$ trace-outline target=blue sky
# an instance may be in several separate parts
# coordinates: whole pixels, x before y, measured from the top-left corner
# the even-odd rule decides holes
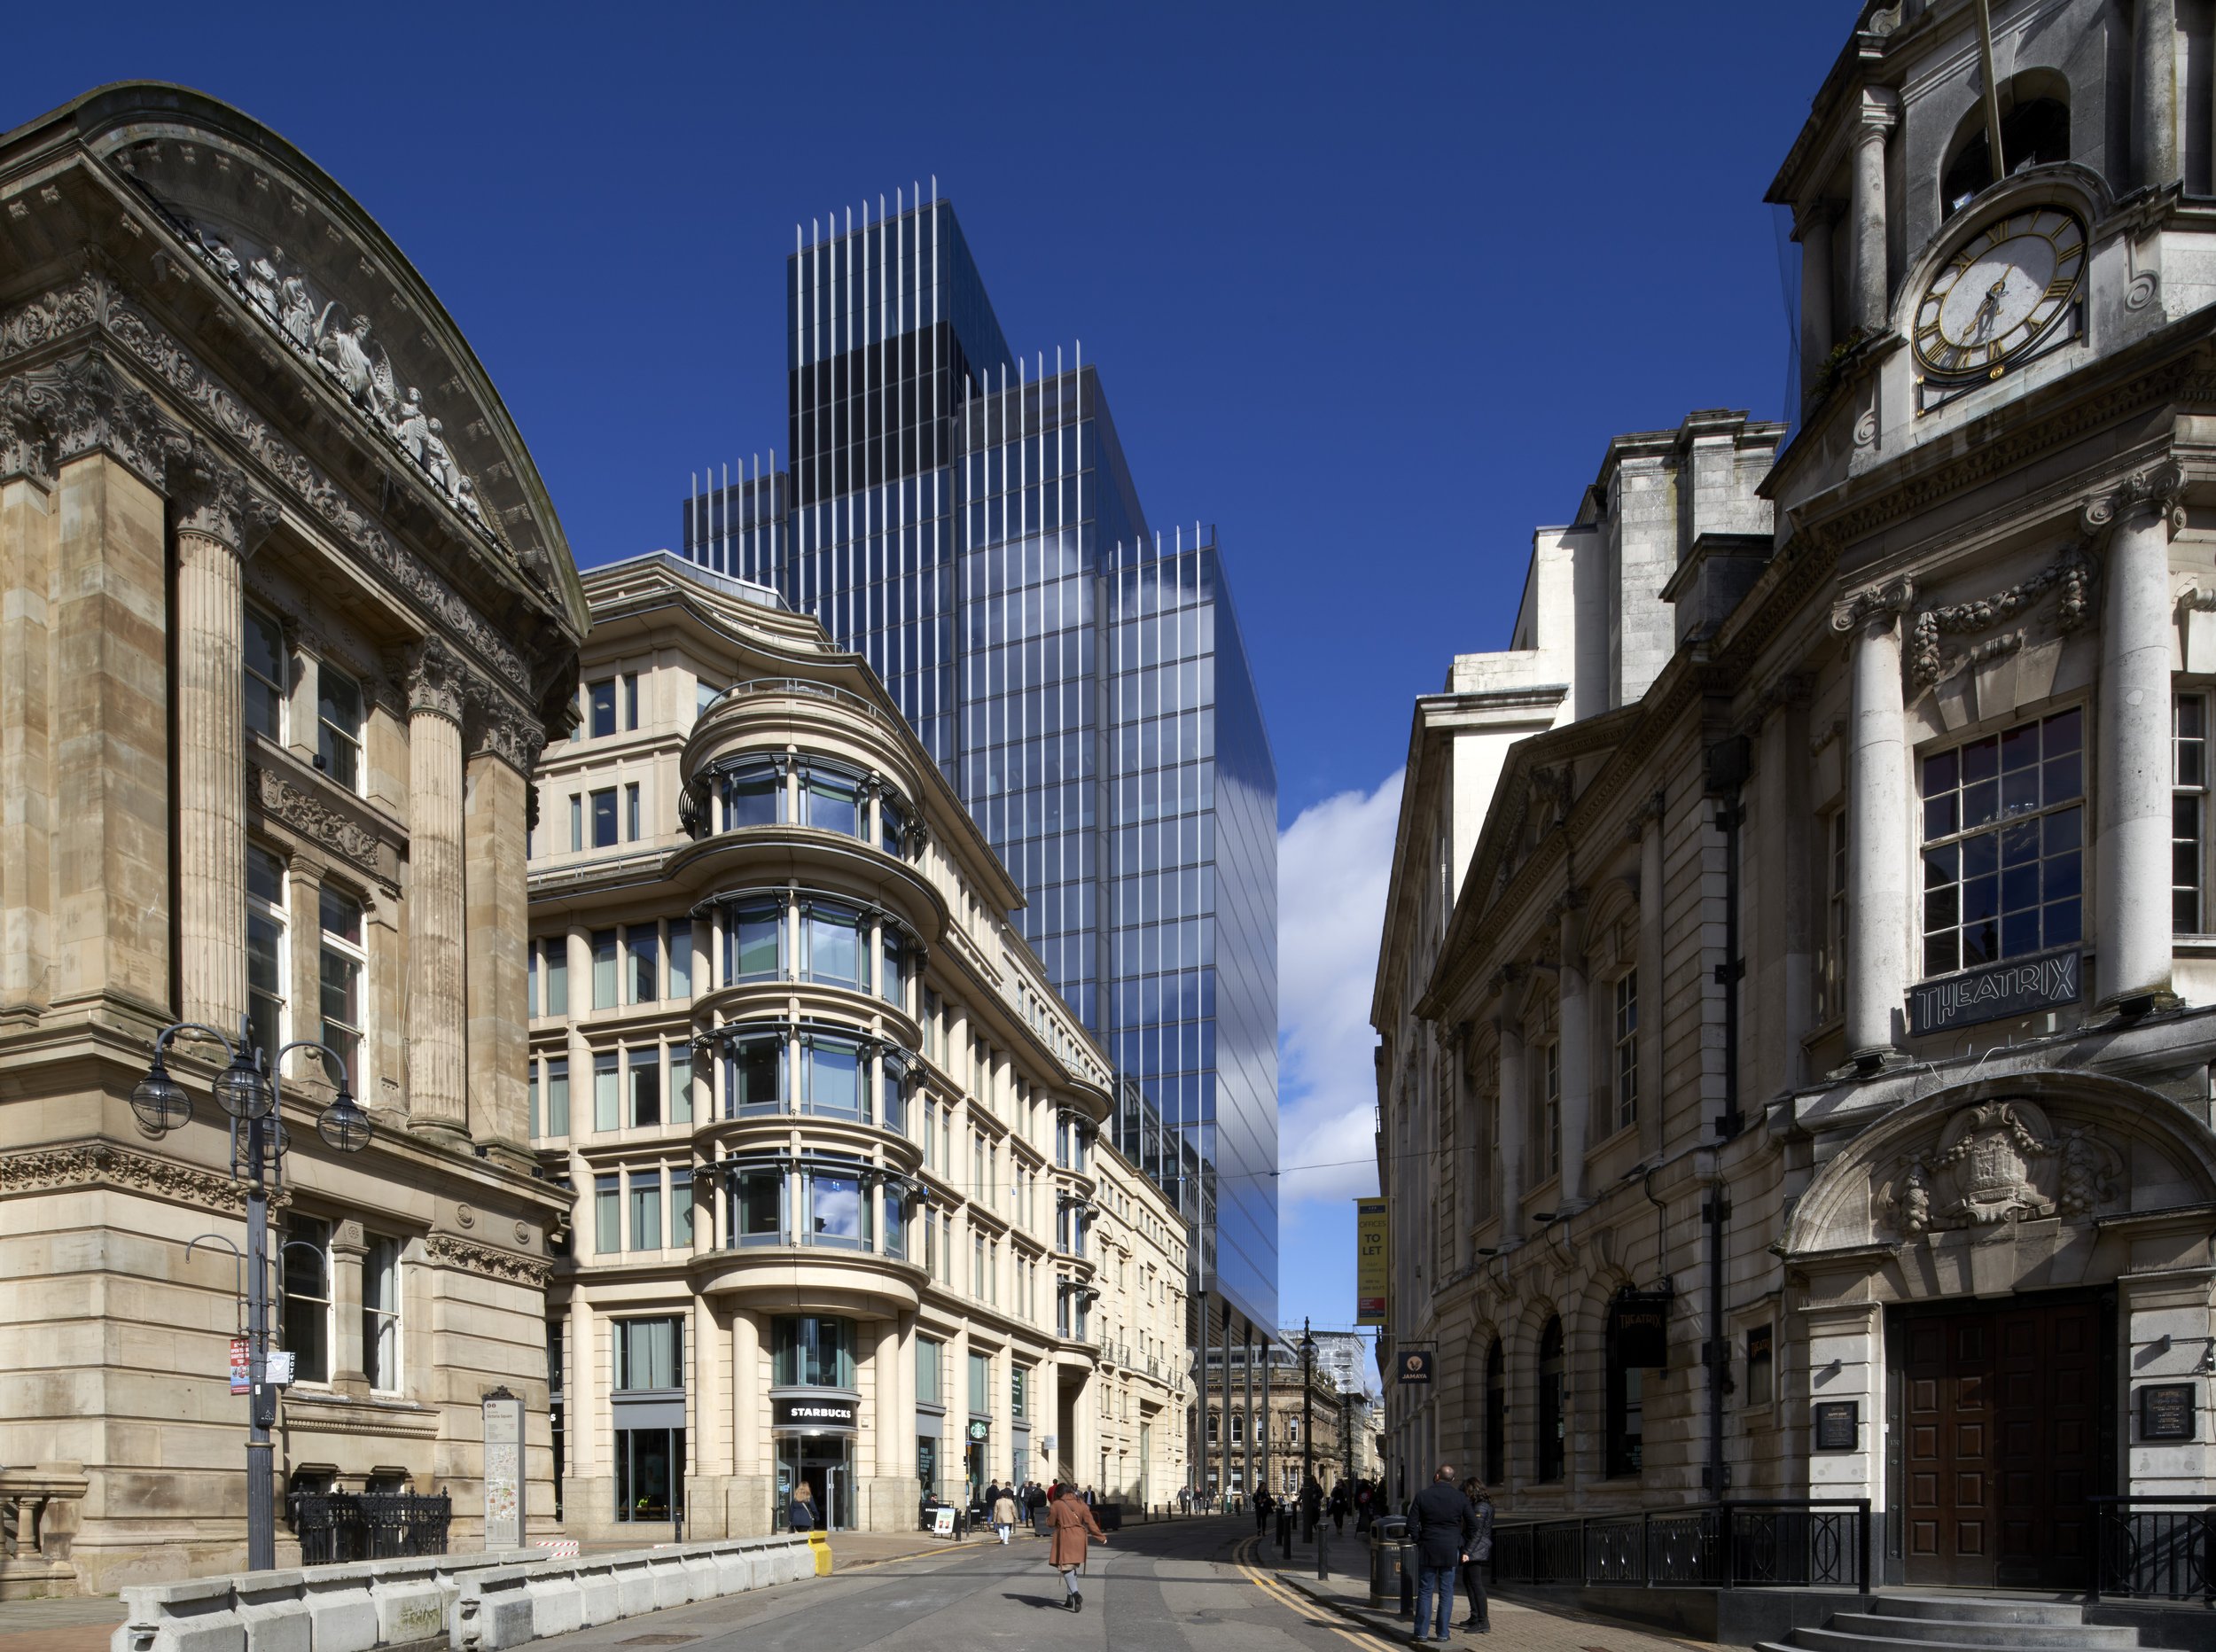
[[[933,175],[956,205],[1012,346],[1027,353],[1079,340],[1099,365],[1150,519],[1217,524],[1278,756],[1286,853],[1287,1165],[1361,1155],[1367,1127],[1366,989],[1410,698],[1439,685],[1450,656],[1506,640],[1533,525],[1567,518],[1612,432],[1671,425],[1695,406],[1780,411],[1788,350],[1775,224],[1760,197],[1853,21],[1853,2],[1330,6],[1295,4],[442,7],[361,12],[295,7],[18,7],[0,125],[15,125],[105,80],[178,80],[236,103],[287,136],[359,199],[417,264],[476,347],[531,446],[582,564],[671,543],[691,471],[784,442],[782,261],[795,223]],[[1340,1326],[1351,1316],[1354,1170],[1288,1182],[1284,1313]]]

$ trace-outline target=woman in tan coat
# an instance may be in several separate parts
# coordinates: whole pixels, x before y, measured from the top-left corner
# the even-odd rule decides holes
[[[1077,1580],[1091,1541],[1107,1542],[1089,1507],[1073,1493],[1063,1489],[1049,1504],[1048,1513],[1049,1527],[1049,1563],[1060,1570],[1066,1591],[1065,1609],[1081,1613],[1082,1601]]]

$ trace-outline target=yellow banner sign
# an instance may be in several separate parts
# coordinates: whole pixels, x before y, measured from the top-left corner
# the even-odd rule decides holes
[[[1356,1199],[1358,1221],[1357,1325],[1383,1326],[1387,1323],[1387,1289],[1388,1200],[1383,1196]]]

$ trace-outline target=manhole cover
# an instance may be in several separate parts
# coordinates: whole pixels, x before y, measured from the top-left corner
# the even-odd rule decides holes
[[[617,1644],[628,1647],[670,1647],[686,1644],[697,1639],[698,1635],[673,1633],[651,1633],[628,1638]]]

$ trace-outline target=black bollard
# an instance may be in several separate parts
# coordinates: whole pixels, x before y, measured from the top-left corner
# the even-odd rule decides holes
[[[1292,1552],[1292,1522],[1289,1513],[1281,1512],[1279,1519],[1279,1535],[1283,1555],[1289,1560]]]
[[[1315,1531],[1315,1535],[1317,1560],[1317,1577],[1319,1580],[1328,1580],[1330,1574],[1328,1548],[1329,1545],[1329,1534],[1325,1528],[1319,1523]]]

